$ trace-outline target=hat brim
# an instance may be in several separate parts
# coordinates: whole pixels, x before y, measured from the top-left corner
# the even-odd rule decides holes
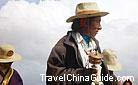
[[[115,71],[119,71],[123,68],[122,67],[120,63],[118,63],[114,65],[107,65],[108,69],[108,70]]]
[[[0,59],[0,63],[4,63],[17,61],[21,60],[23,58],[18,54],[17,53],[12,56],[10,57],[12,58],[4,59]],[[5,55],[5,57],[6,57],[6,56]]]
[[[72,20],[79,18],[83,18],[92,17],[101,16],[101,17],[106,15],[110,13],[106,12],[96,12],[98,13],[88,14],[76,15],[71,17],[66,20],[67,23],[72,22],[74,21]]]

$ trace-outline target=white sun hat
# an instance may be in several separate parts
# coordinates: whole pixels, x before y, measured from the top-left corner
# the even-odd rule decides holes
[[[110,49],[105,49],[103,50],[104,62],[107,66],[109,70],[114,71],[118,71],[122,69],[122,67],[120,63],[118,62],[118,58],[115,52],[116,51],[114,51]]]
[[[19,54],[15,53],[15,48],[11,45],[7,44],[4,44],[0,45],[0,63],[14,62],[15,61],[21,60],[21,56]]]
[[[100,10],[96,2],[85,2],[83,3],[79,3],[76,7],[76,11],[74,16],[72,16],[65,21],[68,22],[73,22],[73,20],[79,18],[83,18],[92,17],[101,16],[101,17],[106,15],[110,13],[101,11]]]

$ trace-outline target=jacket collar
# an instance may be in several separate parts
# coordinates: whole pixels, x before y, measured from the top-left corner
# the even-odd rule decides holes
[[[68,31],[67,34],[67,38],[66,38],[64,43],[67,45],[68,45],[74,48],[75,52],[75,55],[78,63],[82,68],[83,66],[81,59],[80,52],[78,50],[78,46],[74,38],[73,33],[75,32],[71,31]]]
[[[80,66],[83,67],[83,64],[81,60],[80,52],[78,51],[78,46],[77,46],[77,43],[75,42],[75,39],[74,39],[73,35],[72,35],[74,32],[73,31],[68,31],[68,33],[67,33],[67,38],[65,39],[65,42],[64,42],[66,45],[68,45],[74,48],[75,51],[75,55],[77,60]],[[107,66],[102,62],[101,66],[102,66],[102,71],[103,69],[106,69],[106,71],[104,70],[104,74],[109,74],[107,69],[108,69]],[[96,40],[96,38],[93,38],[94,41],[96,42],[96,45],[98,45],[98,41]],[[78,57],[77,57],[78,56]],[[103,72],[103,71],[102,72]]]

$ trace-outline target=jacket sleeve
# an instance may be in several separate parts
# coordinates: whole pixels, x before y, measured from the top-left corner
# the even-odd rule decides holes
[[[95,70],[90,69],[86,69],[82,67],[78,68],[67,68],[65,65],[65,59],[66,55],[65,57],[66,52],[66,48],[63,46],[55,46],[52,50],[48,60],[47,63],[47,68],[46,75],[49,76],[55,76],[53,77],[62,76],[66,76],[66,79],[68,76],[69,80],[71,76],[68,75],[72,74],[70,75],[74,75],[77,76],[75,75],[84,76],[90,76],[93,72]],[[56,85],[57,85],[57,82],[60,82],[61,83],[61,81],[55,81],[55,80],[51,82],[52,83],[56,82]],[[66,80],[62,82],[63,83],[70,83]],[[47,78],[47,84],[48,84],[50,83]],[[81,83],[79,82],[78,82],[76,83]]]

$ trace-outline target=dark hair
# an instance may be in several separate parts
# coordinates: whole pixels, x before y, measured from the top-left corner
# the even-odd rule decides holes
[[[80,20],[79,19],[75,19],[73,22],[71,27],[73,31],[78,31],[80,28]]]
[[[71,27],[73,31],[78,31],[80,28],[80,18],[76,18],[78,19],[73,20],[72,26]],[[89,26],[90,25],[89,21],[90,23],[92,19],[96,17],[89,17],[85,19],[87,19],[86,23],[85,21],[86,26]]]
[[[132,83],[129,79],[127,80],[122,84],[125,85],[127,84],[125,83],[130,83],[128,84],[132,85]]]

